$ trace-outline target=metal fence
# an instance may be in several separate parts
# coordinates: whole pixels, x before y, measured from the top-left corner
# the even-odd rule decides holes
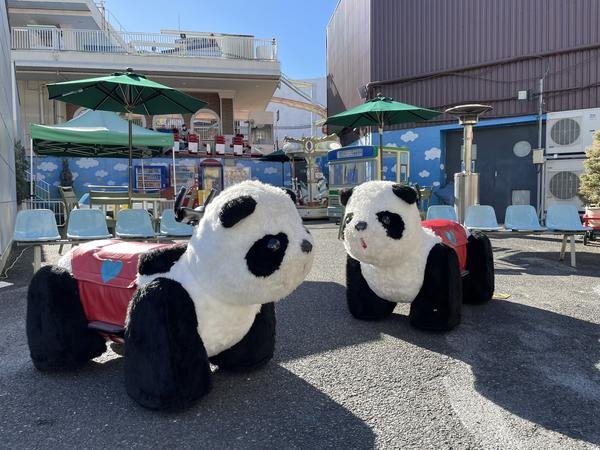
[[[56,220],[57,226],[62,227],[66,225],[67,221],[67,216],[65,202],[58,200],[32,199],[34,200],[26,200],[22,202],[23,208],[26,209],[48,209],[53,211]]]
[[[12,50],[76,51],[94,53],[148,55],[256,60],[268,60],[273,61],[277,59],[277,45],[275,39],[260,39],[250,36],[221,35],[208,33],[180,34],[106,31],[98,30],[72,30],[38,26],[34,27],[12,27]]]

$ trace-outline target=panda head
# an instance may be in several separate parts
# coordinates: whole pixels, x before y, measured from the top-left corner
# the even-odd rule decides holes
[[[399,258],[410,257],[421,243],[421,219],[417,205],[419,194],[415,189],[388,181],[368,181],[350,190],[342,191],[342,203],[345,207],[344,228],[344,245],[348,254],[356,260],[377,266],[388,266],[397,262]]]
[[[304,226],[290,195],[282,189],[255,181],[245,181],[224,190],[207,206],[190,243],[198,257],[198,264],[210,272],[210,278],[206,280],[212,293],[227,302],[238,304],[255,304],[276,301],[290,294],[303,280],[311,269],[313,256],[313,240],[309,232]]]

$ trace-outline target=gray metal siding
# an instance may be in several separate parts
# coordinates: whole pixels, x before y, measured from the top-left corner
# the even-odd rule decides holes
[[[370,0],[340,0],[327,27],[327,103],[329,108],[334,111],[339,112],[362,102],[356,89],[370,81]]]

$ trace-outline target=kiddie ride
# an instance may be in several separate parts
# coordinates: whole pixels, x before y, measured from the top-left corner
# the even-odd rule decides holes
[[[283,152],[290,158],[292,175],[292,189],[296,194],[298,212],[303,219],[328,219],[328,192],[326,175],[323,171],[327,169],[326,162],[327,154],[331,151],[341,147],[339,140],[335,134],[323,137],[305,137],[298,139],[288,137],[284,138]],[[304,159],[305,167],[302,163],[297,166],[295,160]]]

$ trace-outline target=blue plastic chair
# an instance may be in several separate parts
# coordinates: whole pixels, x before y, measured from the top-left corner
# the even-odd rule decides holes
[[[505,221],[504,225],[505,229],[517,231],[546,231],[545,227],[541,226],[538,220],[536,211],[534,207],[530,205],[511,205],[507,207],[505,214]]]
[[[154,238],[155,234],[149,213],[144,209],[123,209],[118,212],[115,230],[116,236],[120,238]]]
[[[48,209],[33,209],[29,210],[23,210],[19,211],[16,217],[15,227],[13,235],[13,240],[17,242],[32,242],[55,241],[61,239],[54,214],[54,212]]]
[[[427,210],[426,220],[445,219],[457,222],[457,216],[454,207],[447,205],[431,205]]]
[[[502,229],[498,224],[494,209],[488,205],[472,205],[467,208],[464,225],[470,230],[495,231]]]
[[[583,226],[576,206],[572,205],[552,205],[548,207],[546,218],[546,226],[549,230],[565,232],[583,232],[589,230],[589,228]]]
[[[172,209],[168,209],[163,212],[160,223],[160,232],[162,235],[174,237],[190,237],[193,233],[193,226],[176,221],[174,212]]]
[[[113,237],[108,230],[104,213],[102,211],[95,209],[76,209],[71,211],[68,221],[67,236],[70,239],[80,240],[93,239],[104,239]]]

